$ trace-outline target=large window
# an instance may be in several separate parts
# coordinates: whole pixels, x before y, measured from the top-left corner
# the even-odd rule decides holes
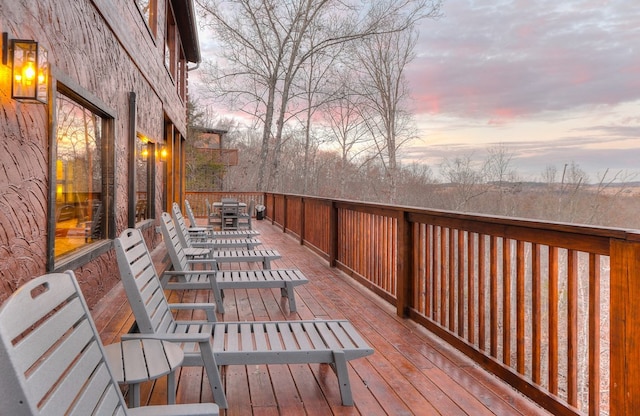
[[[177,58],[178,32],[177,30],[173,12],[170,2],[167,2],[167,10],[165,36],[165,65],[171,76],[175,80],[177,73]]]
[[[53,252],[56,260],[95,242],[107,238],[107,197],[108,191],[105,170],[105,159],[108,147],[108,141],[105,136],[105,118],[69,96],[58,92],[55,102],[55,132],[54,163],[52,183],[55,189],[55,202],[54,207],[55,236],[53,240]]]

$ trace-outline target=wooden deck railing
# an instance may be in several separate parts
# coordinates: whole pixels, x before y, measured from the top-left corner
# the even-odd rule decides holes
[[[413,319],[541,405],[556,414],[633,414],[640,406],[640,306],[640,232],[476,215],[300,196],[268,193],[263,196],[267,218],[311,247],[328,261],[396,306],[399,315]]]

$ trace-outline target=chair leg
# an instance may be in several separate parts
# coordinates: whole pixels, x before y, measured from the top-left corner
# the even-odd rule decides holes
[[[347,365],[345,355],[343,351],[333,351],[334,360],[334,364],[332,365],[337,376],[341,394],[343,406],[353,406],[354,404],[351,390]]]
[[[296,305],[294,289],[293,284],[289,282],[288,282],[286,283],[285,284],[285,288],[283,288],[281,293],[282,295],[287,297],[289,302],[289,308],[290,312],[296,312]]]

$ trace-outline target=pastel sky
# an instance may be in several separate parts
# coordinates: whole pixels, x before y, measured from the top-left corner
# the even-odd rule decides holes
[[[406,70],[414,100],[411,104],[421,136],[400,154],[405,162],[418,161],[428,164],[437,175],[442,159],[463,156],[484,161],[487,149],[500,145],[513,154],[512,166],[523,179],[539,180],[547,166],[552,165],[561,171],[564,165],[574,163],[589,174],[591,182],[597,182],[608,168],[608,179],[620,172],[635,175],[632,180],[640,180],[640,2],[632,0],[444,0],[443,16],[436,20],[424,20],[420,26],[420,37],[415,59]],[[200,33],[202,54],[205,60],[215,59],[215,47],[210,33]]]
[[[430,164],[436,173],[441,159],[464,155],[483,160],[488,147],[502,145],[515,155],[511,163],[519,174],[528,179],[539,178],[547,165],[554,165],[561,170],[565,163],[575,163],[588,173],[592,183],[609,168],[608,177],[619,171],[640,172],[640,6],[635,0],[445,0],[442,17],[437,20],[426,20],[421,25],[417,57],[407,70],[413,94],[413,103],[422,138],[404,151],[406,160],[419,160]]]

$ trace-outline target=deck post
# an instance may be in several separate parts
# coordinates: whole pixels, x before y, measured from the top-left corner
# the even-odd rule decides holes
[[[338,252],[338,209],[336,205],[335,201],[330,203],[329,224],[329,248],[328,252],[329,258],[329,263],[330,267],[336,267],[337,258]]]
[[[640,407],[640,360],[640,242],[633,242],[621,240],[611,240],[610,255],[611,272],[610,303],[610,385],[611,390],[609,415],[625,415],[635,414]]]
[[[397,257],[398,261],[397,268],[397,288],[396,301],[397,315],[401,317],[407,317],[411,306],[412,287],[411,283],[413,259],[412,255],[413,251],[411,242],[413,241],[411,223],[409,222],[407,213],[404,211],[398,211],[397,222]]]
[[[304,245],[305,233],[306,214],[305,203],[305,198],[301,196],[300,201],[300,211],[299,226],[300,232],[299,241],[300,245]]]

